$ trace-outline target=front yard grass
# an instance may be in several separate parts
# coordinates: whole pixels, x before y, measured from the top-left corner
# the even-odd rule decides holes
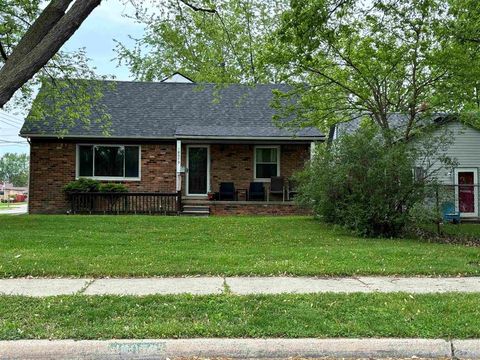
[[[311,295],[285,295],[239,296],[223,295],[195,297],[186,295],[134,297],[96,296],[90,297],[81,295],[44,298],[34,298],[11,296],[0,297],[0,340],[24,339],[68,339],[155,338],[227,337],[287,337],[291,338],[306,337],[391,337],[414,338],[480,338],[480,297],[476,294],[448,294],[412,295],[399,293],[393,294],[330,294]]]
[[[387,275],[480,275],[480,248],[446,244],[428,243],[412,239],[366,239],[353,236],[347,232],[321,223],[309,217],[211,217],[207,218],[136,216],[0,216],[0,277],[43,276],[141,277],[145,276],[204,275],[287,275],[308,276]]]
[[[480,224],[474,223],[464,223],[460,224],[447,224],[441,227],[444,234],[455,236],[465,236],[480,239]]]

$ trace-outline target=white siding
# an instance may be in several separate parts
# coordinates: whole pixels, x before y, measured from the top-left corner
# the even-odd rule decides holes
[[[192,81],[181,74],[176,73],[162,80],[161,82],[172,83],[192,83]]]
[[[449,147],[446,155],[458,162],[455,168],[480,168],[480,131],[457,122],[452,122],[445,125],[453,137],[453,142]],[[449,184],[454,184],[454,173],[453,169],[444,169],[446,168],[438,170],[437,177],[442,183]],[[437,134],[444,130],[437,130]]]

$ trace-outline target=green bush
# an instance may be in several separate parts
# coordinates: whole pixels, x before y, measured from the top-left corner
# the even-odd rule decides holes
[[[98,192],[101,184],[98,180],[89,179],[87,178],[80,178],[80,179],[73,181],[69,183],[64,187],[64,191],[67,192]]]
[[[119,183],[101,183],[100,181],[86,178],[81,178],[71,182],[67,184],[64,188],[64,192],[128,192],[128,188],[124,185]]]
[[[426,181],[415,181],[413,175],[417,155],[414,149],[403,141],[388,145],[375,128],[362,128],[352,135],[344,135],[329,146],[319,146],[315,157],[310,166],[297,176],[299,183],[299,193],[298,200],[305,205],[310,206],[324,221],[344,226],[363,236],[398,236],[412,220],[410,213],[415,205],[424,201],[427,185]]]
[[[100,185],[99,190],[101,192],[128,192],[128,188],[123,184],[117,183],[104,183]]]

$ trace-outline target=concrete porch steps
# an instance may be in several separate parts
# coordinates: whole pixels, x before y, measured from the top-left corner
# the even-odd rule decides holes
[[[206,205],[187,205],[187,204],[183,206],[183,210],[181,214],[181,215],[194,216],[209,216],[210,214],[210,207]]]

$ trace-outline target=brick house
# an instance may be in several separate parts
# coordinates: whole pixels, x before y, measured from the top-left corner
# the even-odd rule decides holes
[[[324,141],[324,136],[315,128],[304,128],[296,131],[276,127],[271,120],[275,110],[271,108],[272,92],[279,85],[259,85],[255,86],[231,85],[220,89],[212,84],[196,84],[185,80],[178,82],[116,82],[104,91],[100,103],[110,116],[111,125],[109,135],[105,134],[100,124],[93,123],[88,127],[78,124],[69,129],[68,134],[60,137],[56,134],[54,121],[50,119],[39,122],[27,118],[20,135],[30,140],[30,213],[65,213],[70,207],[62,188],[73,180],[84,177],[125,184],[132,192],[182,192],[184,203],[191,201],[208,205],[212,213],[225,213],[288,214],[301,212],[295,205],[272,196],[268,201],[248,201],[247,192],[251,182],[263,182],[267,190],[272,177],[282,177],[286,181],[308,161],[314,142]],[[207,201],[208,194],[219,193],[220,183],[233,182],[238,195],[235,201]]]

